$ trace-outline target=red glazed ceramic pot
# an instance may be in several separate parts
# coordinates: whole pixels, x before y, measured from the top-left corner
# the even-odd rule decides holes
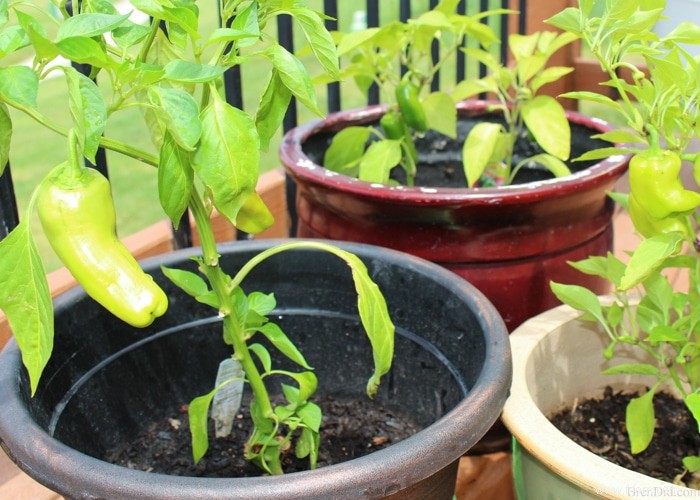
[[[609,287],[604,280],[577,272],[567,263],[595,255],[604,255],[612,249],[613,238],[612,219],[614,204],[606,195],[626,170],[628,158],[622,155],[611,157],[566,177],[495,188],[447,188],[413,187],[368,183],[327,170],[310,158],[305,149],[310,139],[328,136],[348,126],[376,123],[386,110],[385,106],[375,106],[362,109],[331,114],[327,119],[311,122],[289,131],[284,138],[280,151],[283,164],[297,186],[298,236],[370,243],[406,252],[442,265],[471,282],[491,300],[511,330],[527,319],[558,304],[549,287],[550,280],[583,285],[598,293],[606,293]],[[587,137],[611,129],[607,123],[569,111],[569,121],[591,130]],[[481,101],[465,101],[457,105],[461,116],[485,115],[488,103]],[[573,149],[572,158],[584,153]]]

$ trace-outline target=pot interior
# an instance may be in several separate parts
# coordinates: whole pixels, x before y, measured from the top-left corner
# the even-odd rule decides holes
[[[170,295],[169,313],[146,330],[133,329],[113,318],[80,292],[70,294],[56,304],[56,348],[35,397],[24,397],[34,419],[62,442],[88,455],[99,457],[153,420],[213,388],[219,362],[232,354],[221,338],[221,323],[211,310],[191,299],[165,280],[155,264],[150,270]],[[390,375],[385,376],[377,398],[385,405],[411,417],[423,427],[431,424],[463,400],[478,378],[487,354],[482,322],[454,289],[425,273],[399,263],[368,256],[362,256],[376,282],[387,296],[390,313],[397,328],[394,362]],[[373,365],[370,347],[356,312],[357,301],[348,266],[334,256],[314,251],[292,251],[270,258],[243,282],[243,290],[274,293],[279,307],[269,318],[279,324],[313,366],[319,380],[319,393],[362,398]],[[222,264],[231,275],[257,251],[223,253]],[[275,367],[300,371],[268,345]],[[194,262],[181,256],[163,264],[193,270]],[[291,381],[273,377],[271,390]],[[28,381],[22,381],[25,396]]]
[[[414,181],[417,186],[454,188],[467,187],[462,161],[462,149],[467,136],[476,124],[484,121],[506,125],[501,113],[487,113],[482,109],[469,109],[459,109],[456,138],[452,138],[432,129],[416,140],[416,146],[419,156],[419,167]],[[571,121],[571,151],[570,160],[566,162],[572,172],[582,171],[596,164],[596,161],[585,161],[577,162],[569,161],[591,150],[609,146],[607,142],[591,137],[602,132],[586,124]],[[307,138],[302,145],[302,150],[316,165],[324,165],[324,155],[336,133],[346,125],[370,125],[378,128],[378,116],[364,114],[365,118],[346,123],[334,123],[331,129],[323,129]],[[523,160],[545,152],[532,139],[528,134],[524,133],[517,139],[512,164],[516,165]],[[551,179],[553,175],[543,166],[535,163],[523,166],[515,177],[514,184],[520,184]],[[393,168],[390,177],[405,185],[405,172],[400,168]]]

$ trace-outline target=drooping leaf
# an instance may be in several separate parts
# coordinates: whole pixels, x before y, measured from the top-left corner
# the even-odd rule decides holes
[[[54,328],[53,317],[53,306],[44,267],[28,224],[26,218],[0,242],[0,307],[7,317],[11,329],[21,351],[23,363],[29,375],[32,395],[36,391],[42,372],[50,357],[53,347]]]
[[[226,70],[226,67],[201,64],[183,60],[172,60],[164,66],[165,73],[164,78],[168,80],[185,83],[202,83],[212,81],[221,77]]]
[[[274,216],[261,197],[257,192],[253,192],[246,200],[238,212],[235,222],[236,228],[244,232],[251,234],[257,234],[271,227],[274,223]]]
[[[660,372],[658,367],[653,365],[642,363],[627,363],[613,366],[613,367],[603,370],[602,373],[606,375],[624,374],[637,375],[644,375],[659,376]]]
[[[175,141],[170,133],[166,130],[160,152],[158,170],[158,191],[160,204],[177,230],[183,215],[187,209],[194,185],[194,174],[188,155]]]
[[[571,285],[552,282],[550,286],[554,294],[561,302],[581,311],[586,312],[600,322],[604,322],[604,317],[598,296],[594,293],[586,288],[578,285]]]
[[[46,32],[43,26],[33,17],[19,10],[15,10],[15,14],[19,23],[30,42],[36,54],[35,58],[46,61],[52,61],[58,54],[58,50],[53,42],[47,38]]]
[[[13,52],[23,46],[25,41],[25,34],[21,26],[12,25],[5,28],[0,31],[0,57],[3,57]]]
[[[263,368],[263,373],[269,373],[272,369],[272,363],[270,354],[268,350],[261,344],[255,343],[248,346],[249,350],[254,353],[260,361]]]
[[[94,81],[71,67],[64,70],[67,79],[69,92],[69,106],[73,119],[74,126],[77,133],[79,143],[82,147],[84,156],[94,163],[100,140],[105,128],[108,116],[106,103],[100,90]]]
[[[248,114],[228,104],[216,94],[213,103],[204,110],[201,122],[203,126],[202,138],[193,159],[193,167],[196,174],[213,196],[213,202],[218,211],[234,224],[241,208],[253,192],[257,182],[259,165],[259,142],[254,122]]]
[[[568,159],[570,154],[571,140],[570,126],[563,107],[552,96],[540,95],[525,103],[522,108],[522,115],[525,125],[532,134],[539,145],[548,153],[562,160]]]
[[[299,373],[284,371],[283,374],[295,380],[298,385],[298,397],[297,404],[300,404],[308,400],[308,399],[316,390],[318,382],[316,375],[312,371],[298,372]]]
[[[91,38],[83,37],[71,37],[58,41],[55,46],[61,56],[72,61],[83,64],[88,64],[96,68],[100,68],[109,67],[112,63],[112,61],[100,44]]]
[[[339,66],[335,43],[331,36],[326,29],[321,19],[314,11],[304,8],[296,8],[291,10],[291,13],[300,26],[305,37],[317,59],[325,71],[332,80],[339,80]]]
[[[270,76],[268,83],[261,97],[260,105],[256,114],[255,121],[261,145],[262,150],[267,151],[271,139],[279,128],[282,123],[292,96],[291,92],[284,84],[277,69],[273,69]]]
[[[231,25],[231,30],[243,32],[251,36],[244,37],[240,38],[239,47],[246,47],[254,44],[261,35],[258,14],[258,2],[252,2],[245,8],[237,13]]]
[[[685,397],[684,401],[686,406],[693,416],[695,420],[698,425],[699,433],[700,431],[700,394],[696,393],[691,393]]]
[[[303,104],[311,111],[320,116],[324,116],[318,108],[315,90],[307,71],[303,64],[295,56],[278,44],[273,44],[261,53],[272,62],[273,66],[277,71],[281,80],[284,84],[299,100]]]

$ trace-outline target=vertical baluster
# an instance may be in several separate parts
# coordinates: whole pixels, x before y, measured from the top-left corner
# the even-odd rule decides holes
[[[367,10],[367,23],[368,27],[375,27],[379,26],[379,0],[367,0],[366,6]],[[380,88],[375,84],[373,84],[368,91],[368,104],[372,105],[374,104],[378,104],[380,100]]]
[[[338,23],[337,19],[338,15],[338,9],[337,0],[324,0],[324,13],[328,16],[332,18],[325,21],[325,27],[330,31],[338,31]],[[341,110],[341,103],[340,86],[339,82],[333,82],[328,84],[327,88],[328,102],[328,112],[335,112]]]
[[[3,174],[0,177],[0,240],[4,239],[19,223],[19,216],[9,163],[5,167]]]
[[[458,83],[465,79],[466,75],[466,67],[465,54],[459,49],[456,54],[456,83]],[[457,14],[465,15],[467,10],[466,7],[466,0],[461,0],[457,7]],[[462,42],[462,46],[466,46],[466,40]]]
[[[400,0],[399,9],[399,20],[405,23],[411,16],[411,0]],[[402,64],[400,70],[401,77],[407,72],[406,65]]]
[[[437,39],[432,41],[431,48],[431,55],[433,63],[435,63],[439,60],[440,56],[440,45]],[[440,72],[438,71],[431,82],[431,91],[434,92],[440,90]],[[439,1],[437,0],[430,0],[430,9],[434,8],[438,5]]]
[[[527,0],[520,0],[519,5],[519,11],[518,30],[519,34],[526,34],[527,5]],[[506,3],[508,2],[503,2]]]

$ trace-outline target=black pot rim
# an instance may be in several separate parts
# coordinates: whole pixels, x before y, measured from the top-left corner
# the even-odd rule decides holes
[[[349,472],[363,474],[362,491],[383,491],[390,493],[395,484],[390,483],[391,475],[405,473],[407,468],[419,467],[425,478],[456,460],[480,439],[497,419],[508,395],[512,373],[508,334],[502,319],[484,295],[463,279],[435,264],[397,251],[365,244],[333,241],[335,245],[363,256],[367,255],[410,266],[412,270],[434,277],[465,301],[476,312],[485,336],[485,359],[481,373],[467,396],[441,418],[415,435],[387,448],[354,460],[313,470],[272,477],[230,478],[204,478],[172,476],[132,470],[90,457],[51,438],[32,418],[22,402],[19,386],[21,363],[18,346],[13,338],[0,355],[0,441],[7,452],[28,474],[49,487],[58,487],[57,477],[70,477],[77,489],[92,483],[104,484],[106,497],[110,494],[123,498],[146,498],[141,486],[148,485],[149,492],[154,488],[162,497],[213,498],[225,487],[226,498],[297,498],[302,495],[314,495],[314,485],[322,483],[318,479],[323,476],[323,483],[340,485]],[[173,252],[141,261],[146,269],[170,264],[200,253],[198,247]],[[220,245],[220,252],[243,250],[259,251],[272,245],[289,240],[251,240]],[[78,287],[63,294],[55,300],[56,307],[68,307],[84,292]],[[54,457],[48,465],[35,466],[38,455]],[[339,491],[316,491],[319,496],[337,495]]]

